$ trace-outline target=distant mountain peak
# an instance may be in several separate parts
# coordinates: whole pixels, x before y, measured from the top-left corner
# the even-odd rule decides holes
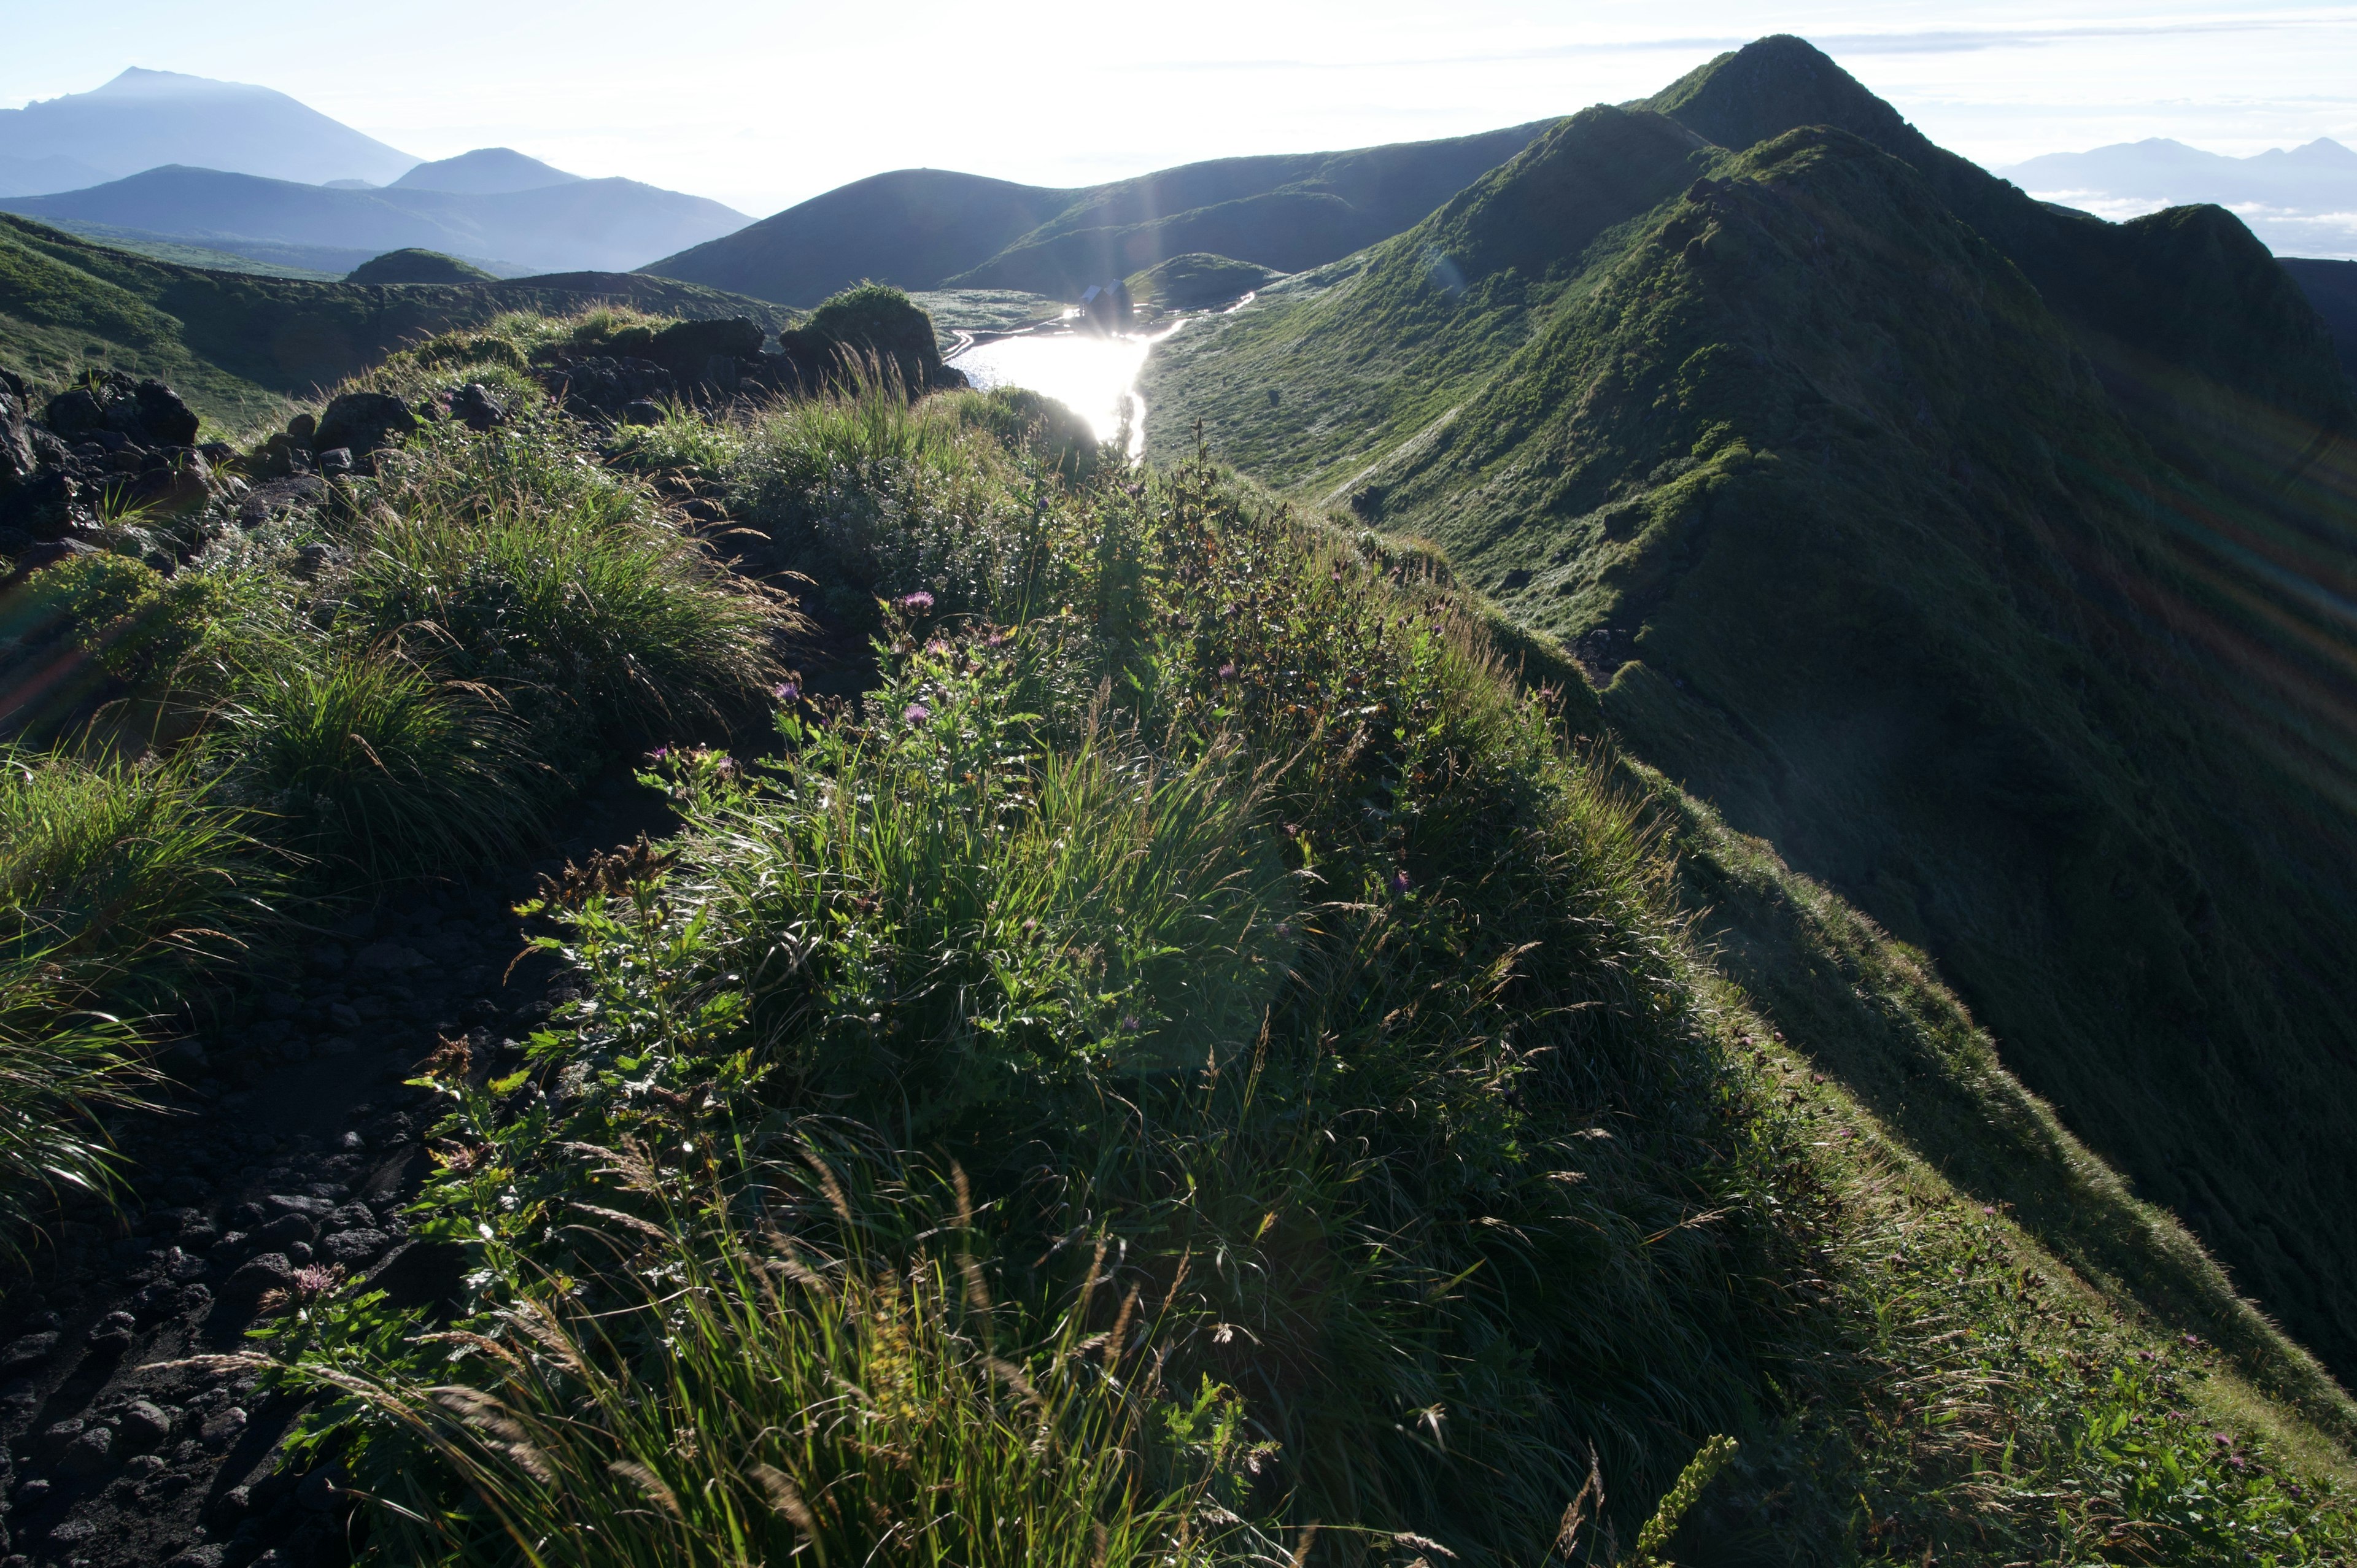
[[[582,177],[563,171],[509,147],[479,148],[447,159],[419,164],[394,181],[390,188],[426,190],[463,194],[502,194],[582,182]]]
[[[310,184],[340,178],[388,181],[417,163],[416,158],[328,117],[273,88],[132,66],[94,90],[0,111],[0,178],[20,193],[51,168],[86,188],[167,164],[185,164]]]

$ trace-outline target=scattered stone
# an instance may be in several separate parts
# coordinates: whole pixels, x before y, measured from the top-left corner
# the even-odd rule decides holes
[[[154,1453],[142,1453],[135,1455],[125,1463],[125,1475],[135,1481],[145,1481],[162,1473],[168,1467],[166,1460]]]
[[[307,1243],[315,1240],[318,1233],[318,1220],[309,1214],[298,1211],[284,1212],[254,1233],[254,1242],[265,1249],[282,1249],[297,1242]]]
[[[228,1300],[249,1305],[269,1290],[289,1288],[295,1266],[284,1251],[268,1251],[255,1255],[239,1266],[223,1283],[222,1294]]]
[[[113,1466],[115,1434],[102,1424],[88,1427],[65,1446],[57,1462],[59,1471],[70,1477],[84,1478],[101,1474]]]
[[[329,1237],[321,1245],[321,1251],[331,1262],[350,1267],[359,1266],[385,1251],[393,1239],[382,1230],[366,1229],[343,1231]]]
[[[422,954],[411,948],[387,942],[374,944],[360,950],[353,958],[353,967],[364,972],[378,973],[404,973],[425,967],[427,961]]]
[[[127,1448],[134,1453],[143,1453],[158,1445],[170,1436],[173,1417],[162,1408],[148,1400],[135,1401],[123,1412],[119,1434]]]
[[[353,463],[373,468],[368,461],[379,451],[394,445],[418,427],[419,422],[414,411],[398,398],[372,391],[346,393],[330,403],[316,426],[311,445],[322,455],[322,470],[326,469],[325,456],[332,448],[345,448]]]
[[[272,1194],[264,1198],[264,1212],[273,1215],[290,1213],[299,1213],[321,1219],[333,1211],[336,1203],[315,1194]]]
[[[484,432],[506,422],[509,411],[505,403],[479,383],[469,383],[451,396],[450,413],[476,432]]]
[[[170,1559],[165,1568],[222,1568],[226,1549],[221,1543],[203,1543],[189,1547]]]
[[[241,1407],[231,1406],[210,1416],[203,1423],[200,1429],[201,1439],[208,1446],[217,1450],[231,1446],[242,1436],[249,1422],[248,1413]]]
[[[47,1359],[61,1337],[55,1330],[21,1336],[0,1349],[0,1376],[20,1371]]]

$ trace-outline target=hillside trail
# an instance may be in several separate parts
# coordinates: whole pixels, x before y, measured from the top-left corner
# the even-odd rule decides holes
[[[119,1204],[66,1203],[0,1297],[0,1568],[333,1568],[347,1562],[359,1499],[340,1489],[332,1464],[307,1474],[284,1447],[304,1402],[261,1388],[252,1372],[204,1359],[251,1348],[248,1335],[307,1269],[360,1277],[401,1305],[447,1313],[461,1292],[462,1250],[411,1236],[404,1214],[432,1166],[425,1138],[440,1116],[434,1090],[414,1083],[428,1058],[463,1053],[468,1078],[478,1083],[522,1065],[525,1041],[575,992],[555,959],[533,949],[514,907],[565,865],[678,826],[669,801],[618,765],[563,811],[564,837],[533,857],[456,881],[410,886],[299,935],[300,975],[262,990],[257,1005],[165,1043],[159,1060],[175,1080],[163,1108],[113,1126],[129,1185]],[[874,680],[874,657],[864,638],[823,624],[796,653],[810,691],[853,697]]]
[[[405,1305],[431,1307],[456,1300],[462,1252],[410,1236],[404,1213],[431,1165],[423,1138],[438,1116],[432,1090],[411,1083],[427,1058],[462,1047],[477,1080],[522,1065],[524,1040],[571,992],[551,957],[531,950],[512,907],[568,860],[674,825],[662,800],[617,770],[568,813],[572,833],[536,861],[500,868],[468,884],[414,886],[349,916],[301,943],[302,975],[264,994],[254,1019],[202,1029],[166,1049],[178,1089],[164,1109],[115,1129],[131,1185],[119,1209],[71,1205],[34,1258],[26,1288],[11,1290],[0,1338],[0,1434],[8,1474],[5,1568],[321,1568],[344,1561],[351,1504],[326,1472],[309,1477],[280,1461],[299,1401],[259,1389],[252,1373],[197,1359],[246,1348],[246,1333],[306,1268],[360,1274]]]

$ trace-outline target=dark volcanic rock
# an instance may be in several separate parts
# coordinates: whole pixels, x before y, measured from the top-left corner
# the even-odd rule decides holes
[[[0,496],[4,496],[32,478],[39,463],[34,447],[24,384],[12,374],[0,370]]]
[[[196,441],[200,423],[197,414],[165,383],[151,380],[140,381],[133,392],[139,424],[156,444],[172,446],[189,446]]]
[[[541,382],[577,417],[616,418],[635,403],[645,403],[651,406],[678,395],[678,381],[670,371],[650,360],[632,358],[589,357],[540,371]]]
[[[284,1252],[272,1251],[259,1254],[248,1260],[232,1272],[222,1286],[223,1297],[240,1304],[250,1304],[270,1290],[288,1288],[292,1283],[294,1265]]]
[[[12,1374],[37,1364],[47,1358],[55,1348],[61,1337],[55,1330],[23,1336],[10,1342],[0,1352],[0,1375]]]
[[[313,449],[323,454],[334,448],[346,448],[356,464],[397,443],[419,426],[415,413],[398,398],[380,392],[361,392],[343,394],[329,403],[309,439]]]
[[[655,334],[647,356],[683,382],[710,380],[709,371],[713,360],[757,360],[767,336],[759,326],[748,318],[680,321]]]
[[[483,432],[505,423],[508,417],[506,403],[479,383],[470,383],[453,394],[450,400],[450,414],[476,431]]]
[[[113,371],[86,386],[70,389],[48,401],[44,420],[55,435],[69,440],[102,437],[109,433],[149,446],[188,446],[196,440],[199,419],[167,384],[152,380],[135,381],[121,371]]]

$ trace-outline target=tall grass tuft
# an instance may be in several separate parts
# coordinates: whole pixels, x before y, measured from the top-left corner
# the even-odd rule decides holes
[[[510,852],[536,826],[546,786],[496,696],[478,687],[439,680],[389,648],[359,650],[290,643],[242,671],[209,741],[235,794],[271,821],[274,840],[328,868],[381,879],[461,865]]]
[[[110,1196],[116,1183],[114,1156],[98,1118],[100,1112],[144,1106],[155,1073],[145,1062],[134,1027],[110,1015],[89,1010],[73,985],[61,982],[62,967],[40,954],[11,953],[0,957],[0,1252],[14,1256],[35,1224],[39,1197],[65,1189]]]
[[[365,1457],[361,1472],[389,1503],[396,1553],[404,1561],[577,1563],[581,1524],[593,1522],[597,1563],[661,1568],[784,1562],[1071,1568],[1243,1562],[1252,1538],[1232,1514],[1250,1444],[1232,1399],[1212,1384],[1173,1394],[1158,1377],[1150,1313],[1119,1308],[1086,1251],[1076,1255],[1059,1300],[996,1299],[986,1279],[1000,1271],[973,1250],[973,1216],[944,1213],[936,1182],[875,1196],[806,1144],[802,1160],[768,1168],[755,1209],[699,1186],[655,1150],[626,1142],[611,1151],[578,1148],[606,1188],[574,1210],[576,1235],[605,1261],[559,1280],[522,1269],[517,1294],[483,1332],[447,1337],[455,1362],[423,1379],[387,1380],[314,1362],[310,1380],[352,1398],[403,1438],[428,1448],[448,1467],[441,1476],[404,1464],[399,1446]],[[931,1219],[930,1243],[910,1241],[919,1214]]]
[[[494,442],[457,440],[396,468],[354,542],[358,555],[342,587],[341,621],[356,634],[396,637],[412,654],[457,677],[498,687],[552,745],[570,735],[623,743],[729,722],[778,679],[772,639],[796,622],[787,602],[729,575],[703,544],[667,521],[638,484],[586,467],[567,446],[528,431]]]
[[[226,956],[263,914],[260,901],[276,881],[232,811],[225,811],[188,761],[135,764],[114,757],[89,760],[10,749],[0,755],[0,951],[11,961],[41,961],[88,979],[90,987],[113,992],[167,983],[194,966]]]

